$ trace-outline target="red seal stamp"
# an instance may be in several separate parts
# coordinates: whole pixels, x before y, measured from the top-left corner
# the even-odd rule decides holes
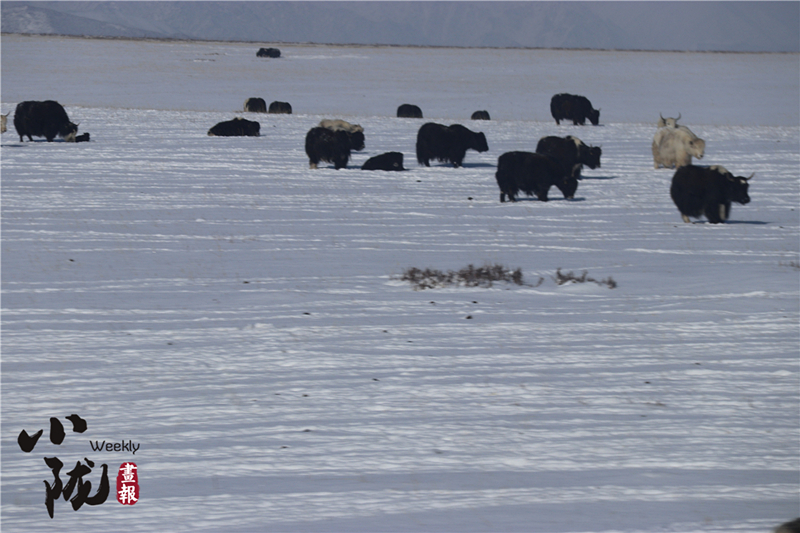
[[[119,502],[124,505],[133,505],[139,500],[139,487],[137,469],[136,463],[126,462],[120,466],[117,478],[117,498]]]

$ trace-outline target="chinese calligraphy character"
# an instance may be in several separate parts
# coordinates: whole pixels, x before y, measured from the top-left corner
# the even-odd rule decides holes
[[[69,500],[76,512],[84,503],[88,505],[99,505],[105,502],[110,491],[108,479],[107,464],[102,465],[103,472],[101,478],[100,485],[95,495],[90,497],[89,495],[92,485],[91,481],[83,481],[83,476],[89,474],[95,463],[84,457],[85,465],[78,461],[74,469],[66,473],[71,477],[66,485],[62,485],[59,473],[64,464],[57,457],[43,459],[52,470],[54,477],[54,483],[52,487],[46,480],[46,497],[45,504],[51,519],[54,515],[54,501],[63,495],[64,501]],[[75,496],[71,494],[77,489]]]

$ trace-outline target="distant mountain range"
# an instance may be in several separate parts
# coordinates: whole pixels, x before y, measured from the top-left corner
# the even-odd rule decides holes
[[[151,38],[282,43],[378,44],[387,45],[599,49],[758,52],[800,52],[800,1],[759,2],[740,1],[722,2],[457,2],[367,1],[363,2],[241,1],[224,2],[166,1],[2,1],[0,27],[3,33],[48,34],[127,38]]]

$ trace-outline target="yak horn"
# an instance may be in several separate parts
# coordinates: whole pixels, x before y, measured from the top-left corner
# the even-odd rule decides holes
[[[675,119],[677,123],[678,120],[680,120],[681,116],[681,115],[679,112],[679,116]]]
[[[745,178],[745,180],[749,180],[753,178],[755,174],[755,173],[756,172],[752,173],[749,177]]]

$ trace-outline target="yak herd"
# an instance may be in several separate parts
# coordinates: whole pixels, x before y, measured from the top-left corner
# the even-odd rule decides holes
[[[688,127],[678,124],[679,117],[675,118],[660,117],[652,143],[654,168],[676,168],[669,193],[685,222],[705,216],[711,224],[728,220],[732,201],[744,205],[749,202],[748,187],[750,177],[735,176],[721,165],[705,167],[692,165],[692,158],[702,159],[706,141],[697,137]],[[549,190],[554,186],[569,200],[575,195],[584,165],[592,169],[600,168],[601,148],[587,145],[575,136],[540,138],[535,152],[513,151],[499,155],[495,177],[500,191],[500,202],[516,201],[520,192],[546,202]],[[416,141],[416,156],[419,164],[429,167],[432,160],[447,163],[457,168],[462,166],[467,150],[489,151],[487,137],[460,124],[444,125],[428,121],[419,128]],[[364,127],[341,120],[324,120],[308,131],[305,140],[305,149],[311,169],[317,169],[320,162],[331,163],[336,170],[347,167],[352,151],[364,150],[365,145]],[[27,137],[44,137],[49,143],[58,136],[69,142],[89,142],[89,133],[77,135],[78,124],[71,122],[64,108],[56,101],[23,101],[16,106],[13,123],[21,142]],[[563,120],[572,121],[574,125],[584,125],[587,119],[594,125],[598,125],[600,112],[583,96],[562,93],[552,96],[550,111],[557,124]],[[217,124],[208,131],[208,136],[260,136],[259,122],[237,117]],[[361,170],[403,171],[403,153],[392,151],[370,158],[362,165]],[[291,104],[285,102],[272,102],[268,108],[262,98],[247,98],[243,110],[250,112],[292,114]],[[417,105],[403,104],[397,108],[397,117],[422,119],[422,111]],[[472,120],[490,120],[488,111],[473,112]],[[0,115],[0,130],[5,133],[7,115]]]

